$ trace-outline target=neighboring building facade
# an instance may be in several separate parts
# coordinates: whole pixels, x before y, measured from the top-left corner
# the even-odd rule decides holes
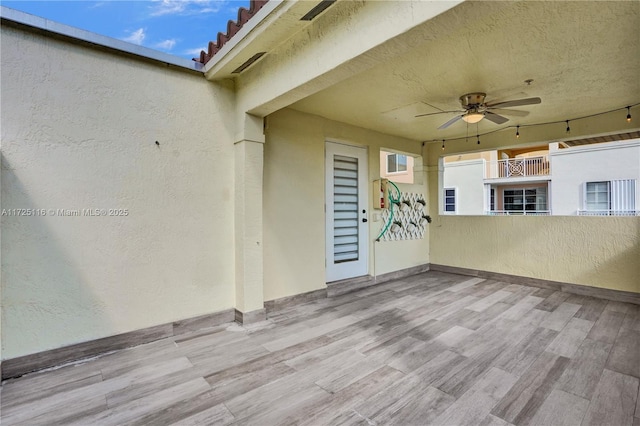
[[[398,183],[403,183],[410,184],[414,183],[414,164],[415,160],[413,156],[401,153],[386,151],[383,149],[380,150],[380,177],[391,180]]]
[[[469,160],[455,156],[443,158],[443,182],[441,202],[441,209],[444,214],[491,215],[553,215],[640,216],[640,185],[640,139],[632,139],[572,146],[555,142],[548,145],[548,150],[533,147],[526,151],[520,150],[512,159],[506,150],[478,153],[481,158]],[[450,201],[453,195],[456,201]]]
[[[636,216],[640,215],[640,139],[584,145],[563,149],[554,149],[550,151],[552,166],[552,177],[551,206],[553,215],[569,215]]]

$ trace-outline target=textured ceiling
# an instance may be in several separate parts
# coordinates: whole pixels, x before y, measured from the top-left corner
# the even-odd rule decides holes
[[[466,123],[459,121],[446,130],[436,129],[456,114],[447,114],[416,118],[417,114],[459,109],[458,97],[469,92],[485,92],[489,101],[541,96],[543,104],[514,108],[531,112],[527,117],[511,117],[510,121],[500,126],[485,119],[479,123],[478,131],[482,133],[503,127],[569,119],[601,112],[640,102],[640,1],[611,2],[591,1],[567,2],[526,1],[522,2],[490,1],[486,2],[466,2],[426,23],[415,38],[406,37],[402,40],[412,48],[391,62],[384,63],[293,104],[292,108],[351,124],[417,140],[461,137],[467,133]],[[476,134],[476,125],[469,125],[469,134]],[[534,79],[531,85],[524,84],[525,79]]]

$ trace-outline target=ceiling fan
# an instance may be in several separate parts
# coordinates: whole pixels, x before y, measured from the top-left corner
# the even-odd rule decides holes
[[[492,103],[485,103],[486,94],[478,92],[465,94],[459,98],[463,110],[445,111],[416,115],[418,117],[449,113],[462,113],[464,114],[458,115],[441,125],[438,129],[445,129],[461,119],[470,124],[476,123],[485,118],[497,124],[505,124],[509,119],[499,114],[510,115],[524,117],[530,113],[525,111],[506,109],[502,108],[539,104],[541,103],[541,99],[537,97],[521,99]]]

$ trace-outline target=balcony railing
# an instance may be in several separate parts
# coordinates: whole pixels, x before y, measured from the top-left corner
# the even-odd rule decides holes
[[[485,171],[485,179],[514,178],[524,177],[545,176],[550,175],[550,170],[548,156],[539,156],[537,157],[519,158],[491,161],[487,162],[487,168]]]
[[[640,210],[578,210],[578,215],[583,216],[640,216]]]
[[[485,215],[502,216],[523,216],[521,215],[530,216],[546,216],[550,215],[550,210],[539,210],[517,211],[495,210],[490,211],[485,211]]]

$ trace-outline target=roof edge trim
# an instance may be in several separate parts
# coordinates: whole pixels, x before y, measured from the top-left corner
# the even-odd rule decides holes
[[[130,43],[70,26],[3,6],[0,6],[0,18],[3,22],[8,21],[16,24],[67,38],[144,58],[149,59],[193,71],[203,72],[203,65],[195,62],[191,60]]]
[[[550,152],[549,156],[559,156],[572,154],[605,150],[626,148],[635,146],[640,147],[640,138],[635,138],[631,139],[626,139],[614,141],[603,142],[584,145],[577,145],[562,149]]]
[[[233,38],[235,34],[239,32],[246,23],[252,19],[252,17],[270,0],[250,0],[250,4],[248,9],[244,7],[239,7],[237,15],[237,20],[229,20],[227,23],[227,29],[226,33],[218,32],[216,41],[211,41],[208,43],[207,50],[202,50],[198,58],[193,58],[194,61],[206,64],[217,52],[221,50],[226,43]]]
[[[270,0],[265,4],[242,26],[236,34],[231,38],[208,60],[204,66],[204,70],[205,74],[219,63],[224,61],[233,49],[237,46],[257,27],[262,24],[266,17],[286,2],[282,0]]]

